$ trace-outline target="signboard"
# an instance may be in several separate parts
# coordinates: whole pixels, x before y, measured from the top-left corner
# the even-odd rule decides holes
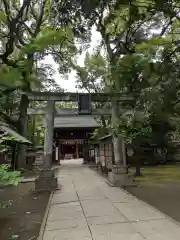
[[[69,145],[73,145],[77,143],[80,144],[84,144],[84,140],[82,139],[76,139],[74,140],[60,140],[61,145],[62,144]]]

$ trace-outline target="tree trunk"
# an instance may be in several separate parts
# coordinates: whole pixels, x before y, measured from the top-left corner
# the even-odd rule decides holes
[[[141,176],[141,169],[139,164],[137,164],[136,167],[136,171],[135,176]]]
[[[19,125],[19,132],[23,137],[27,138],[28,134],[28,117],[27,110],[29,103],[28,97],[26,95],[22,95],[20,105]],[[22,144],[19,144],[19,148],[17,160],[17,167],[18,169],[27,167],[26,166],[26,149],[27,149],[26,145]]]
[[[11,169],[14,170],[16,169],[16,152],[17,144],[13,142],[11,146],[12,152],[11,165]]]
[[[139,151],[140,147],[139,145],[136,145],[136,152],[137,156],[136,163],[136,169],[135,176],[141,176],[141,159],[140,161],[141,157],[141,153],[140,149]]]

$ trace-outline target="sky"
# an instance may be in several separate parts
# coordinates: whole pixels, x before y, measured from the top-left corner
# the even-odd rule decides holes
[[[47,56],[44,62],[52,65],[55,71],[54,78],[56,81],[60,86],[62,88],[68,91],[69,92],[75,92],[80,91],[76,89],[76,82],[75,84],[76,77],[75,77],[76,75],[74,71],[72,72],[68,75],[68,79],[66,80],[62,78],[61,77],[58,72],[58,65],[56,64],[51,56]],[[95,28],[92,28],[91,47],[90,45],[89,52],[90,54],[95,46],[96,47],[101,38],[99,32],[97,32]],[[80,66],[83,66],[85,54],[84,52],[78,59],[77,62]]]

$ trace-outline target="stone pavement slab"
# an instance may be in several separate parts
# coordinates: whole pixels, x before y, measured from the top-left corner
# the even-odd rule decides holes
[[[95,172],[84,165],[73,164],[72,160],[69,165],[61,166],[57,175],[59,183],[61,184],[61,190],[57,190],[53,195],[46,223],[43,240],[144,240],[180,240],[180,225],[173,221],[160,212],[149,205],[139,200],[122,189],[118,188],[113,188],[108,185],[102,177]]]
[[[97,199],[97,200],[100,199],[104,199],[108,197],[104,196],[103,192],[102,194],[100,188],[96,187],[98,188],[95,187],[93,188],[85,188],[82,190],[78,190],[77,188],[77,193],[80,200]]]
[[[164,220],[145,221],[140,221],[136,223],[133,223],[133,226],[137,228],[145,237],[145,239],[150,240],[171,240],[169,239],[175,240],[179,240],[180,238],[180,227],[177,225],[171,220],[167,219],[162,219]]]
[[[73,205],[75,206],[70,205],[65,207],[61,207],[61,204],[55,204],[57,205],[52,205],[50,208],[48,216],[48,221],[67,220],[65,219],[75,219],[79,218],[84,217],[81,206],[79,205]]]
[[[165,217],[163,214],[149,206],[144,204],[140,205],[132,204],[131,206],[126,204],[127,203],[116,203],[115,205],[120,212],[130,221],[136,221],[149,220],[162,219],[162,221]]]
[[[130,223],[113,223],[115,224],[98,225],[94,225],[90,227],[92,232],[93,239],[96,240],[141,240],[145,239],[139,233],[136,229],[137,228],[133,227]]]
[[[75,228],[80,227],[78,228],[83,228],[87,227],[86,219],[82,217],[74,219],[66,219],[53,221],[49,221],[47,222],[45,230],[50,231],[54,230],[67,229]]]
[[[118,214],[118,210],[110,203],[108,199],[102,199],[100,200],[86,200],[82,201],[82,206],[86,217],[101,216],[114,215]]]
[[[87,222],[89,226],[92,225],[104,225],[108,224],[119,223],[128,222],[128,220],[121,214],[114,214],[112,215],[106,215],[91,217],[87,217]]]
[[[52,198],[52,204],[64,203],[78,201],[78,198],[75,192],[73,194],[73,192],[71,193],[66,193],[54,194]]]
[[[84,227],[86,228],[77,228],[63,229],[51,231],[45,231],[43,240],[90,240],[92,239],[88,227]]]

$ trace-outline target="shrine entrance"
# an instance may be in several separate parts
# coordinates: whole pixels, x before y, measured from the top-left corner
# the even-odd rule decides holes
[[[89,146],[88,142],[93,133],[94,130],[100,127],[100,124],[92,117],[94,116],[87,116],[79,115],[73,116],[70,114],[70,110],[66,109],[66,116],[62,115],[55,115],[54,122],[54,129],[53,140],[54,144],[53,145],[54,147],[53,152],[56,147],[56,152],[58,149],[58,158],[56,153],[56,159],[52,158],[55,164],[55,161],[60,161],[64,159],[70,159],[85,158],[85,154],[84,149],[88,147]],[[57,112],[57,107],[56,110]],[[58,112],[60,111],[59,109]]]
[[[56,158],[63,157],[67,154],[71,154],[71,157],[75,156],[76,157],[81,156],[81,149],[84,163],[88,163],[90,158],[90,153],[94,154],[94,151],[89,151],[89,146],[88,141],[92,133],[100,124],[95,119],[95,117],[103,115],[104,116],[110,115],[112,124],[113,126],[117,124],[119,120],[119,108],[123,102],[130,105],[134,98],[132,97],[123,96],[119,93],[74,93],[30,92],[26,94],[29,100],[34,101],[47,101],[47,105],[45,109],[28,109],[28,114],[39,114],[44,115],[45,128],[43,166],[44,168],[41,175],[36,184],[36,188],[51,189],[51,190],[57,186],[57,179],[53,178],[52,162],[53,160],[53,145],[56,150],[55,153]],[[127,175],[126,157],[124,149],[124,141],[120,134],[114,134],[112,138],[114,155],[114,164],[110,173],[109,171],[108,177],[111,183],[115,186],[123,186],[129,183],[132,184]],[[70,113],[67,113],[67,109],[56,110],[55,102],[61,102],[59,101],[74,102],[78,103],[78,107],[70,109]],[[110,103],[111,107],[105,109],[103,108],[99,109],[93,108],[97,102],[102,103]],[[47,178],[48,175],[51,179]],[[76,128],[76,134],[74,131]]]
[[[74,159],[78,158],[78,153],[77,146],[74,142],[74,144],[71,144],[73,143],[69,144],[68,141],[65,141],[68,143],[62,144],[61,143],[60,149],[61,155],[63,158],[64,159]]]
[[[60,146],[59,144],[60,152],[60,159],[74,159],[83,158],[83,153],[82,155],[83,150],[83,146],[84,142],[83,140],[60,140],[59,142]]]

